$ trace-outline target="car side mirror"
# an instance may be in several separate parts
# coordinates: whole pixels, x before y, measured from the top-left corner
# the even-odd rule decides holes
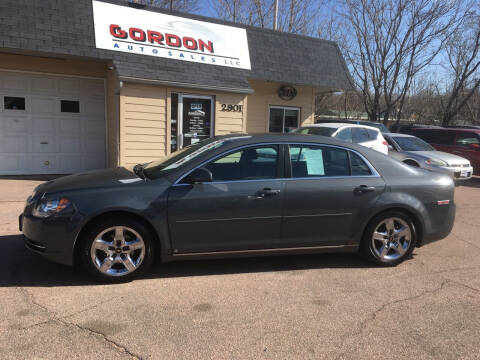
[[[203,167],[196,169],[185,178],[185,182],[189,184],[198,184],[211,182],[213,181],[213,177],[212,172],[207,169]]]
[[[388,149],[388,151],[396,151],[393,147],[392,145],[387,145]]]

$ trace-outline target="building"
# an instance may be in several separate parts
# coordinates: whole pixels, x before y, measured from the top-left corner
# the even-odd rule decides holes
[[[316,92],[350,89],[349,73],[337,45],[333,42],[230,23],[214,19],[140,6],[125,1],[69,0],[0,0],[0,175],[35,174],[62,174],[110,166],[126,166],[159,159],[180,148],[210,136],[235,132],[249,133],[282,132],[313,121]]]

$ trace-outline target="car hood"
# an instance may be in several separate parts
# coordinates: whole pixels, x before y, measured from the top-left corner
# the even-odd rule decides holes
[[[423,157],[427,159],[428,158],[436,160],[441,160],[446,162],[450,165],[455,164],[465,164],[470,162],[466,159],[462,157],[452,154],[444,152],[438,151],[409,151],[405,153],[409,153],[414,155]]]
[[[36,194],[51,193],[61,191],[70,191],[88,188],[96,188],[109,187],[124,186],[127,184],[135,183],[145,181],[136,175],[135,175],[132,170],[124,167],[116,167],[118,168],[113,168],[91,171],[62,177],[40,184],[36,189]]]

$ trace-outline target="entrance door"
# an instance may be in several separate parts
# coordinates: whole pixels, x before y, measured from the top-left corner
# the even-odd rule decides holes
[[[179,114],[180,122],[178,128],[178,139],[179,149],[210,137],[213,135],[213,114],[212,110],[213,98],[210,96],[186,95],[179,95]]]

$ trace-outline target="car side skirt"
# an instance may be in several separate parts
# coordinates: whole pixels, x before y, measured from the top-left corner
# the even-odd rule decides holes
[[[356,245],[339,245],[337,246],[326,246],[310,247],[288,248],[262,249],[231,251],[208,252],[194,253],[187,253],[167,255],[162,255],[162,262],[166,262],[196,259],[232,258],[247,257],[272,256],[306,254],[329,253],[345,253],[358,252],[360,246]]]

